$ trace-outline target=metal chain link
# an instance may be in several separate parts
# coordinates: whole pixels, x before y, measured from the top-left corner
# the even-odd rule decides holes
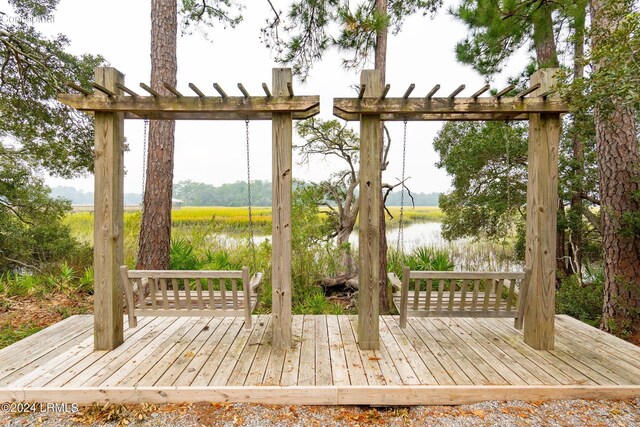
[[[404,234],[403,230],[404,222],[404,192],[405,188],[404,186],[406,166],[406,156],[407,134],[407,121],[405,118],[404,123],[403,145],[402,162],[401,190],[401,204],[400,209],[399,224],[397,246],[396,250],[399,254],[401,250],[404,251]]]
[[[251,186],[250,163],[250,140],[249,125],[250,121],[247,119],[245,120],[246,138],[246,150],[247,172],[247,180],[248,202],[248,215],[250,235],[250,239],[249,243],[252,254],[252,268],[255,272],[256,268],[256,251],[254,239],[254,228],[252,214],[252,205]]]
[[[144,196],[146,188],[146,179],[147,157],[148,131],[149,119],[144,119],[143,148],[143,152],[142,175],[142,179],[141,202],[141,206],[143,212],[144,210]]]

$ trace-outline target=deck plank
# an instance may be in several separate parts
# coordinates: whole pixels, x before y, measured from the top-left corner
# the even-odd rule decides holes
[[[559,332],[570,338],[579,335],[583,341],[587,342],[595,347],[604,354],[608,354],[611,357],[622,360],[640,370],[640,348],[634,345],[581,322],[568,316],[557,316],[558,320],[557,324]]]
[[[214,375],[209,382],[209,386],[223,386],[227,384],[237,363],[246,347],[252,332],[253,332],[253,328],[249,330],[243,327],[243,319],[237,317],[235,323],[239,323],[241,327],[240,330],[224,355],[218,368]]]
[[[472,384],[471,380],[458,366],[455,361],[446,351],[442,346],[440,341],[435,339],[424,327],[421,322],[413,320],[415,321],[408,322],[408,327],[412,328],[415,333],[422,341],[422,342],[430,351],[447,372],[456,385],[465,384]]]
[[[460,318],[455,321],[470,333],[476,333],[475,339],[489,351],[493,351],[509,365],[527,384],[534,385],[540,385],[546,382],[552,384],[560,384],[555,378],[543,371],[541,373],[538,365],[537,365],[483,326],[474,319],[464,319]]]
[[[442,347],[449,355],[454,362],[458,366],[458,370],[462,371],[472,384],[480,385],[489,383],[488,379],[483,374],[464,354],[461,349],[459,349],[440,331],[436,325],[431,322],[428,318],[417,318],[418,321]],[[454,367],[451,368],[455,371]]]
[[[208,339],[220,325],[222,321],[221,318],[210,318],[204,327],[200,331],[195,339],[182,349],[181,353],[177,356],[173,362],[158,379],[154,384],[158,386],[171,386],[177,379],[181,377],[183,373],[193,359],[201,350]]]
[[[259,349],[263,344],[263,338],[266,331],[268,322],[266,320],[264,315],[259,315],[256,322],[252,322],[253,326],[246,345],[244,349],[239,355],[237,362],[231,373],[226,385],[231,386],[235,386],[244,385],[255,359]],[[263,370],[261,374],[265,374]]]
[[[350,372],[347,363],[345,351],[340,330],[340,327],[336,316],[321,316],[326,319],[328,332],[329,350],[330,350],[331,364],[333,384],[340,386],[351,385],[350,378]]]
[[[506,366],[495,366],[502,363],[490,353],[482,351],[483,347],[479,346],[471,336],[467,335],[470,342],[463,339],[450,328],[451,322],[448,318],[446,323],[442,318],[433,318],[428,320],[434,324],[451,342],[456,348],[462,352],[465,356],[482,374],[487,379],[489,384],[507,385],[511,380],[517,384],[521,380]]]
[[[297,385],[316,385],[316,367],[315,332],[315,317],[306,314],[303,318],[303,328],[300,348],[299,370],[297,376]],[[298,365],[289,362],[288,353],[282,377],[282,385],[289,385],[293,379],[291,375],[287,375],[295,365],[298,370]]]
[[[51,335],[43,334],[39,336],[40,340],[34,342],[26,348],[22,346],[18,346],[5,353],[4,363],[0,367],[0,380],[10,376],[15,372],[32,364],[39,359],[48,360],[47,355],[70,341],[89,332],[93,328],[92,323],[92,319],[87,317],[74,317],[64,324],[68,327],[62,330],[57,330],[57,334]]]
[[[192,329],[198,318],[189,317],[185,318],[180,318],[151,341],[147,345],[128,360],[116,371],[108,371],[104,372],[104,376],[100,374],[85,382],[85,386],[101,386],[105,387],[121,385],[124,383],[130,386],[136,385],[141,378],[157,363],[162,360],[162,356],[170,350],[176,342]]]
[[[265,331],[261,340],[258,344],[258,349],[246,379],[243,385],[250,386],[255,386],[262,385],[266,372],[272,349],[272,344],[273,330],[271,326],[271,316],[267,315],[261,317],[262,321],[265,325]]]
[[[468,403],[490,398],[501,400],[509,399],[542,400],[554,397],[593,398],[621,398],[640,397],[640,348],[564,316],[557,316],[556,349],[552,351],[536,351],[524,344],[522,335],[507,319],[435,318],[409,318],[405,329],[400,328],[397,316],[383,316],[381,320],[381,349],[362,351],[356,346],[356,316],[292,316],[293,347],[279,352],[271,349],[270,315],[255,316],[252,329],[244,329],[242,318],[185,317],[181,318],[140,317],[138,328],[125,328],[125,342],[113,351],[94,351],[90,316],[81,316],[61,323],[67,326],[47,328],[26,343],[39,341],[24,361],[15,358],[29,346],[20,344],[0,353],[0,366],[12,365],[18,368],[0,380],[0,398],[21,400],[87,402],[191,401],[335,404],[369,404]],[[52,343],[48,349],[41,343]]]
[[[417,353],[424,363],[429,369],[432,372],[437,384],[454,385],[455,382],[448,373],[439,360],[424,343],[412,327],[409,326],[402,330],[403,332],[409,340],[411,344],[415,349]],[[397,317],[393,317],[394,322]]]
[[[545,372],[554,377],[561,384],[585,385],[586,384],[598,384],[582,372],[578,370],[569,363],[549,351],[536,351],[523,342],[522,334],[511,327],[495,321],[492,322],[485,319],[476,319],[477,321],[493,331],[503,340],[518,350],[521,354],[525,355],[535,362],[539,366],[540,372]]]
[[[211,356],[217,349],[220,345],[224,345],[222,342],[224,336],[226,335],[233,323],[234,318],[230,317],[223,317],[219,324],[207,339],[189,362],[186,368],[179,377],[174,380],[173,386],[189,386],[199,376],[201,371],[208,362]]]
[[[325,316],[316,315],[311,316],[315,323],[315,385],[332,385],[333,381],[331,360],[327,324],[327,320]]]
[[[402,384],[420,384],[419,378],[411,366],[407,361],[405,356],[385,322],[380,322],[380,338],[383,342],[388,352],[388,356],[391,363],[393,363],[400,377]]]
[[[164,354],[155,353],[154,355],[156,360],[155,365],[151,359],[147,359],[149,368],[146,373],[140,365],[138,367],[139,372],[135,373],[120,381],[118,385],[126,386],[128,385],[149,384],[155,385],[158,381],[169,369],[173,365],[178,362],[180,357],[192,343],[198,335],[202,333],[204,328],[208,327],[211,318],[204,317],[197,319],[182,337],[169,338],[169,343],[162,346],[167,349]]]
[[[345,356],[351,385],[368,385],[367,375],[365,371],[365,367],[354,336],[348,316],[333,316],[336,320],[339,326],[340,340],[341,340]]]
[[[404,357],[404,359],[408,364],[416,375],[419,384],[437,384],[437,381],[415,348],[411,343],[403,331],[395,321],[389,316],[381,316],[381,322],[385,322],[386,326],[393,336]]]
[[[292,320],[292,347],[287,349],[283,357],[282,366],[278,376],[278,363],[279,354],[271,353],[274,360],[269,362],[268,373],[269,382],[279,382],[282,386],[296,385],[299,378],[299,372],[301,372],[304,365],[309,364],[314,365],[315,357],[313,343],[310,343],[311,353],[311,360],[306,359],[301,364],[301,353],[302,345],[305,339],[303,329],[303,324],[306,325],[306,316],[294,316]],[[313,372],[310,376],[311,380],[314,381],[315,373]]]
[[[380,342],[380,350],[364,350],[360,349],[360,357],[366,362],[367,376],[368,381],[378,381],[382,384],[398,385],[402,384],[402,379],[391,359],[383,342]],[[357,343],[358,331],[358,316],[349,316],[352,331]]]
[[[235,318],[231,318],[231,323],[229,327],[224,333],[215,347],[215,349],[209,353],[209,356],[193,380],[190,385],[197,386],[207,386],[212,380],[235,341],[239,336],[243,327],[243,323],[241,319]]]

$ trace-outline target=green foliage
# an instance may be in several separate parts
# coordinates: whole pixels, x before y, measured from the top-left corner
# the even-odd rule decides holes
[[[184,205],[191,206],[246,206],[248,202],[247,187],[247,183],[240,181],[234,183],[217,186],[187,180],[176,183],[173,188],[174,198],[182,200]],[[271,182],[267,181],[256,180],[251,182],[252,200],[253,205],[258,206],[271,206],[271,201],[272,193]]]
[[[434,13],[442,5],[442,0],[388,0],[386,14],[379,13],[376,9],[374,0],[370,0],[354,4],[344,0],[296,0],[291,5],[284,21],[284,31],[289,35],[289,40],[280,40],[278,28],[279,20],[269,23],[263,30],[263,41],[267,47],[276,49],[276,60],[280,63],[292,66],[293,72],[303,80],[307,78],[314,63],[322,58],[326,51],[334,47],[344,53],[343,64],[346,68],[357,68],[369,60],[376,43],[376,32],[388,25],[396,35],[401,30],[404,19],[408,16],[417,13],[427,14]]]
[[[228,25],[233,28],[243,20],[241,13],[242,5],[238,2],[234,0],[181,0],[179,12],[182,16],[182,20],[181,25],[183,34],[192,34],[194,27],[204,31],[203,27],[214,27],[217,23],[222,24],[225,29]],[[205,36],[207,32],[202,32]]]
[[[0,18],[0,58],[3,63],[0,75],[0,137],[13,139],[20,149],[11,153],[14,158],[18,157],[46,168],[52,174],[67,177],[90,171],[92,167],[93,119],[55,101],[57,94],[63,91],[65,81],[74,81],[88,88],[93,78],[93,68],[104,63],[102,57],[89,55],[75,56],[65,52],[69,42],[63,34],[52,39],[45,37],[29,24],[29,19],[11,21]],[[45,2],[25,1],[14,1],[15,12],[23,18],[48,18],[58,2],[50,0]]]
[[[388,270],[395,273],[398,277],[402,277],[403,267],[408,266],[411,270],[418,271],[453,271],[454,265],[451,256],[447,250],[431,246],[421,246],[416,248],[410,253],[399,252],[390,248],[388,251],[387,260]]]
[[[602,269],[598,269],[592,274],[590,283],[580,284],[576,276],[563,279],[561,285],[556,294],[556,312],[560,314],[566,314],[591,325],[598,327],[602,317],[603,298],[604,292],[603,286],[604,280],[604,273]]]
[[[526,203],[527,157],[527,127],[519,123],[485,122],[448,122],[441,130],[434,141],[434,148],[441,157],[436,167],[443,168],[453,179],[452,192],[440,196],[440,206],[445,215],[443,226],[443,236],[448,239],[475,236],[498,238],[510,235],[521,208]]]
[[[79,249],[77,243],[71,238],[69,230],[62,222],[64,216],[70,207],[66,202],[50,198],[49,191],[40,178],[33,175],[28,165],[14,157],[11,150],[0,148],[0,273],[16,268],[43,269],[69,255]]]

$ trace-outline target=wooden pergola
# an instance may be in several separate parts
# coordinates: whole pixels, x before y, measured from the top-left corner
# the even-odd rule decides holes
[[[310,118],[319,113],[319,96],[294,96],[291,70],[287,68],[274,68],[272,72],[272,87],[262,83],[264,96],[251,96],[241,83],[237,86],[243,96],[230,96],[216,83],[212,84],[219,96],[209,96],[191,82],[188,87],[196,95],[188,96],[166,82],[163,88],[152,88],[142,82],[140,86],[146,93],[145,97],[125,85],[124,75],[114,68],[100,67],[95,70],[94,92],[73,84],[68,85],[81,94],[59,94],[58,101],[78,110],[95,114],[94,271],[95,284],[94,321],[94,346],[96,350],[111,350],[123,343],[123,288],[120,283],[119,267],[123,262],[123,237],[124,119],[177,120],[272,120],[272,175],[273,195],[272,258],[273,344],[275,348],[288,348],[291,344],[291,206],[292,184],[292,120]]]
[[[560,134],[560,114],[568,112],[568,107],[554,90],[556,69],[542,69],[532,75],[530,87],[513,96],[506,96],[515,89],[511,84],[493,96],[481,96],[490,89],[488,85],[483,86],[470,97],[457,97],[466,88],[463,84],[446,97],[435,97],[441,85],[437,85],[423,97],[409,97],[416,86],[411,84],[401,98],[388,98],[389,84],[383,87],[380,72],[376,70],[366,70],[362,73],[358,98],[334,98],[334,115],[348,121],[360,121],[360,144],[359,286],[358,342],[361,349],[379,349],[379,289],[381,281],[379,275],[380,245],[380,216],[382,200],[380,171],[381,151],[381,121],[450,121],[481,120],[486,121],[529,120],[526,250],[526,267],[533,269],[524,316],[524,341],[535,349],[554,349],[555,288],[556,262],[555,258],[558,180],[558,154]]]

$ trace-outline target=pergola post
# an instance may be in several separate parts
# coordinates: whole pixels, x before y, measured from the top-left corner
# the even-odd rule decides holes
[[[360,138],[359,201],[360,205],[359,214],[359,271],[358,344],[362,350],[379,350],[379,292],[380,280],[379,273],[380,243],[380,216],[382,200],[380,171],[381,157],[381,127],[380,114],[361,114],[360,119]],[[379,70],[364,70],[361,75],[361,86],[365,88],[364,97],[378,99],[382,93],[382,87],[381,74]]]
[[[123,190],[124,168],[123,158],[124,150],[124,114],[115,112],[95,112],[95,123],[94,171],[95,177],[94,202],[94,350],[111,350],[119,346],[123,341],[123,307],[119,268],[123,262]],[[123,94],[116,86],[117,83],[124,85],[124,75],[114,68],[108,67],[100,67],[95,69],[95,82],[116,94]]]
[[[292,278],[291,273],[291,247],[292,233],[291,228],[292,200],[292,113],[273,113],[272,120],[272,317],[273,331],[272,346],[277,349],[290,348],[292,335],[291,324]],[[291,68],[274,68],[272,86],[273,96],[293,96],[289,91],[292,80]]]
[[[556,235],[558,196],[558,156],[560,133],[560,113],[535,113],[529,115],[528,181],[527,190],[526,266],[532,270],[527,302],[524,317],[524,342],[536,350],[552,350],[554,346],[556,253]],[[531,85],[541,84],[536,94],[548,93],[555,84],[555,74],[558,69],[540,69],[531,76]],[[548,98],[554,98],[553,93]]]

